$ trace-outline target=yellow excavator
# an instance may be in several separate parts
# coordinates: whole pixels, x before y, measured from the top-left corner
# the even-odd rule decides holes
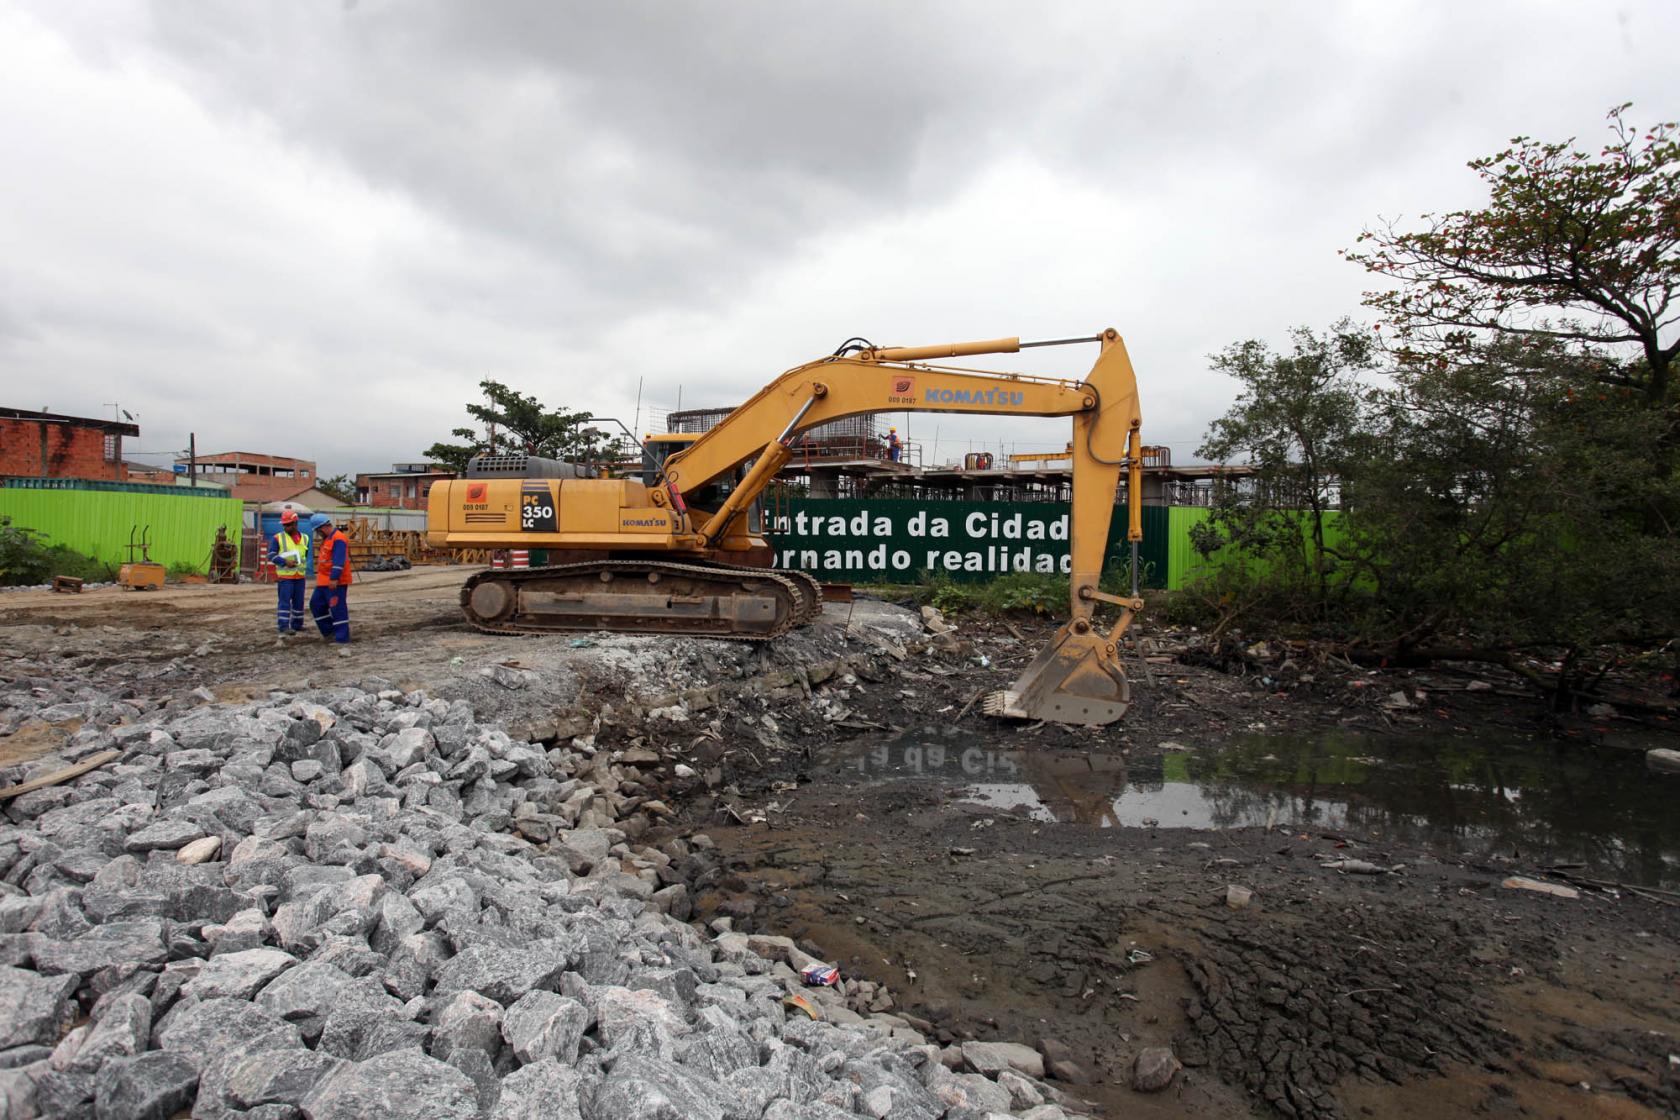
[[[1137,552],[1141,534],[1141,416],[1135,375],[1121,337],[1112,328],[1090,337],[1023,342],[1016,338],[916,347],[881,347],[853,338],[832,354],[788,370],[692,442],[648,443],[642,479],[601,479],[584,466],[521,455],[479,456],[465,478],[433,484],[428,501],[428,542],[433,548],[547,550],[546,567],[484,570],[465,582],[461,606],[471,625],[495,634],[618,631],[768,640],[815,619],[822,610],[821,587],[807,573],[769,568],[773,553],[762,534],[757,501],[792,455],[791,444],[804,431],[848,416],[901,411],[1072,417],[1071,616],[1010,689],[988,698],[984,709],[994,715],[1096,726],[1118,720],[1130,702],[1117,644],[1138,609]],[[1101,352],[1084,380],[1066,380],[932,364],[938,360],[1096,342]],[[1102,592],[1099,583],[1121,470],[1126,470],[1133,585],[1128,598]],[[1093,622],[1099,601],[1120,607],[1118,622],[1105,634]]]

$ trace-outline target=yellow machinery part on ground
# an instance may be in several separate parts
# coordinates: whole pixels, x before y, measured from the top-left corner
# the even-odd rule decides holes
[[[122,586],[132,590],[154,590],[161,589],[165,583],[166,570],[162,564],[141,561],[122,564],[119,569],[117,582]]]

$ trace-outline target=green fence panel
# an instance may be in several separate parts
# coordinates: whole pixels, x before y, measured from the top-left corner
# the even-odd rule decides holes
[[[1170,507],[1167,530],[1163,535],[1167,546],[1166,577],[1162,585],[1173,590],[1181,589],[1202,575],[1229,564],[1247,562],[1254,562],[1223,549],[1205,557],[1196,550],[1191,542],[1191,533],[1196,526],[1208,520],[1211,511],[1203,507]],[[1335,548],[1346,536],[1340,511],[1330,510],[1323,513],[1323,528],[1326,547]],[[1310,533],[1310,515],[1305,511],[1297,511],[1293,514],[1297,519],[1309,554],[1312,546],[1306,539]]]
[[[1170,507],[1166,537],[1168,552],[1165,585],[1170,590],[1181,590],[1192,574],[1201,569],[1206,562],[1191,544],[1190,533],[1193,528],[1207,519],[1209,512],[1205,507]]]
[[[1021,503],[939,500],[794,498],[780,503],[769,532],[777,566],[805,571],[825,581],[864,583],[914,583],[932,574],[960,581],[984,581],[1016,570],[1059,575],[1069,572],[1069,503],[1050,502]],[[1166,531],[1165,510],[1146,507],[1140,561],[1144,586],[1164,586],[1166,547],[1158,538]],[[1121,571],[1130,560],[1124,508],[1117,508],[1110,526],[1104,572]]]
[[[1143,538],[1140,546],[1141,586],[1158,589],[1167,587],[1170,565],[1170,508],[1163,506],[1145,506],[1141,509]],[[1116,508],[1116,519],[1124,519],[1124,508]]]
[[[205,572],[218,525],[226,528],[235,545],[241,540],[243,504],[237,499],[170,492],[166,487],[149,492],[18,487],[0,487],[0,515],[45,537],[49,545],[62,545],[115,566],[127,560],[131,530],[136,541],[149,527],[150,559],[169,567],[181,565]]]

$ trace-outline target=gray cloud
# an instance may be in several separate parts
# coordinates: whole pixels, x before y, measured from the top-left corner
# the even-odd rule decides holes
[[[1232,388],[1205,370],[1205,355],[1232,340],[1355,312],[1364,277],[1334,255],[1376,216],[1474,203],[1475,183],[1461,165],[1518,132],[1592,135],[1608,105],[1635,98],[1643,119],[1675,113],[1665,47],[1680,29],[1670,4],[1628,4],[1612,19],[1525,4],[1293,5],[754,4],[341,2],[71,6],[40,1],[0,12],[0,144],[33,172],[0,180],[0,232],[15,250],[0,262],[0,373],[51,377],[89,409],[121,392],[145,401],[146,441],[176,442],[190,425],[252,449],[312,451],[333,472],[409,458],[456,423],[479,377],[494,376],[569,405],[629,414],[639,379],[657,403],[729,403],[855,331],[900,342],[1122,327],[1140,368],[1150,426],[1186,455]],[[1057,443],[1060,425],[918,416],[910,425],[948,439]],[[270,384],[292,386],[299,402],[291,430],[252,404]],[[1084,355],[1022,358],[1026,368],[1080,373]],[[354,423],[308,423],[325,409]]]

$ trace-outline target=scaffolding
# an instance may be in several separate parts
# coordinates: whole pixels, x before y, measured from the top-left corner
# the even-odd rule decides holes
[[[808,456],[825,449],[855,453],[854,457],[884,459],[888,457],[888,445],[882,434],[876,414],[864,414],[839,418],[814,427],[800,434],[791,445],[797,457],[803,451]],[[699,408],[666,413],[667,432],[671,434],[701,434],[711,429],[736,410],[728,408]]]

